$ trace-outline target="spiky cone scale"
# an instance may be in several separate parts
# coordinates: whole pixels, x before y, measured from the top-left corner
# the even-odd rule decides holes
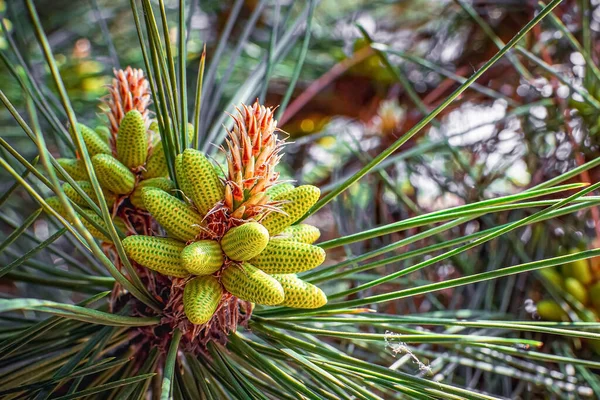
[[[199,240],[201,241],[194,242],[186,246],[180,255],[181,266],[193,275],[209,275],[214,273],[220,269],[224,262],[223,253],[218,242],[211,240]]]
[[[273,276],[283,287],[285,295],[285,300],[279,305],[295,308],[312,309],[321,307],[327,303],[327,298],[325,294],[321,289],[314,285],[304,281],[299,278],[294,274],[274,274]]]
[[[112,154],[111,148],[108,143],[101,138],[94,130],[80,123],[77,123],[77,126],[81,134],[85,144],[90,157],[92,157],[98,154]],[[71,126],[70,132],[72,136],[73,140],[75,140],[75,132]]]
[[[100,185],[105,189],[117,194],[129,194],[134,188],[136,179],[134,174],[123,164],[111,155],[103,154],[98,154],[91,159]]]
[[[88,175],[85,166],[84,161],[79,159],[63,158],[58,158],[57,161],[60,166],[76,181],[80,181],[89,180]]]
[[[311,244],[320,238],[320,233],[319,229],[311,225],[305,224],[299,224],[297,225],[293,225],[283,230],[280,234],[281,237],[291,240],[297,241],[302,243]]]
[[[111,132],[116,135],[122,120],[127,113],[132,110],[136,110],[140,112],[144,119],[145,123],[148,123],[148,106],[150,102],[150,95],[149,84],[144,75],[144,72],[140,69],[134,69],[128,67],[124,70],[118,70],[114,71],[115,77],[108,89],[110,93],[103,103],[107,106],[106,114],[110,123]]]
[[[256,222],[249,222],[242,225],[232,228],[225,234],[221,240],[221,247],[224,253],[231,259],[237,261],[246,261],[251,259],[261,253],[265,248],[269,241],[269,233],[262,225]]]
[[[145,207],[161,226],[173,237],[185,242],[194,240],[198,234],[202,231],[201,224],[202,218],[191,206],[160,189],[149,187],[145,187],[142,192],[142,198]]]
[[[218,307],[223,291],[221,285],[215,277],[211,276],[202,276],[193,279],[186,283],[184,290],[183,301],[185,315],[192,324],[199,325],[206,323],[211,319]]]
[[[276,122],[273,117],[273,109],[262,106],[257,101],[250,107],[243,104],[238,110],[237,114],[232,116],[234,120],[233,129],[229,131],[226,143],[228,149],[227,160],[228,169],[227,180],[232,193],[232,202],[226,205],[235,213],[238,208],[245,207],[245,212],[250,212],[250,217],[261,212],[261,208],[249,207],[244,203],[255,195],[261,193],[276,183],[279,173],[274,170],[281,157],[280,152],[282,144],[275,133],[276,129]]]
[[[175,166],[176,178],[179,189],[183,191],[185,195],[189,197],[191,194],[191,190],[189,181],[187,180],[183,164],[183,154],[177,154],[175,161]]]
[[[62,185],[63,190],[67,196],[75,203],[83,207],[88,207],[88,203],[84,199],[73,187],[72,185],[67,182]],[[86,181],[77,181],[78,186],[97,204],[99,204],[96,195],[90,182]],[[103,189],[104,198],[108,207],[112,207],[116,199],[116,195],[108,190]]]
[[[221,282],[227,291],[240,299],[254,303],[265,305],[277,305],[284,301],[285,296],[283,288],[276,279],[245,261],[240,265],[232,264],[224,270],[221,276]]]
[[[217,175],[213,165],[204,154],[197,150],[193,149],[186,149],[183,153],[182,164],[186,179],[189,183],[189,189],[190,193],[186,193],[193,201],[199,212],[204,215],[216,205],[220,201],[224,198],[224,187]]]
[[[82,224],[94,238],[105,242],[112,243],[112,240],[99,230],[90,220],[101,227],[107,230],[104,220],[98,215],[90,209],[82,209],[82,211],[88,219],[75,211],[76,216]],[[46,203],[70,223],[73,224],[74,220],[67,214],[58,197],[54,196],[46,199]],[[112,223],[120,227],[125,225],[123,220],[116,216]]]
[[[562,308],[559,304],[552,300],[540,300],[536,305],[538,314],[543,320],[560,322],[561,321],[568,321],[569,319],[568,315]]]
[[[122,241],[125,251],[130,259],[147,268],[167,276],[171,276],[181,278],[188,276],[189,272],[182,267],[180,261],[180,254],[183,250],[186,244],[174,239],[140,235],[133,235],[127,237]]]
[[[251,259],[250,263],[268,274],[290,274],[302,272],[313,269],[323,263],[325,259],[325,251],[319,247],[291,240],[277,238],[273,238],[259,255]]]
[[[159,140],[153,148],[151,153],[149,156],[145,166],[145,170],[142,173],[142,178],[146,179],[160,177],[164,177],[168,176],[168,167],[162,141]]]
[[[320,191],[317,187],[310,185],[303,185],[273,197],[271,200],[277,202],[281,202],[279,208],[281,212],[272,211],[260,221],[262,225],[266,227],[270,235],[274,236],[280,233],[299,219],[317,202],[320,196]]]
[[[160,189],[168,193],[176,189],[176,186],[174,182],[168,178],[164,177],[155,177],[157,178],[152,178],[141,180],[132,193],[129,198],[133,206],[139,209],[146,210],[143,200],[142,195],[143,189],[147,187],[151,187]]]
[[[141,166],[146,163],[149,142],[144,119],[141,113],[136,110],[132,110],[126,113],[119,126],[118,133],[116,139],[116,146],[118,158],[124,165],[131,169]]]

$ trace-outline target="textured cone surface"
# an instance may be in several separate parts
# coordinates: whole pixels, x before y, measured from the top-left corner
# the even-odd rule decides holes
[[[268,194],[271,199],[286,192],[293,190],[294,188],[293,184],[289,183],[282,183],[273,186],[268,189],[267,189],[266,193]]]
[[[570,277],[566,278],[564,282],[565,290],[567,292],[577,299],[581,303],[585,306],[588,302],[589,298],[587,290],[583,284],[576,279]]]
[[[320,191],[317,187],[309,185],[304,185],[280,194],[272,198],[273,201],[280,201],[284,202],[278,208],[283,212],[272,212],[260,221],[267,229],[272,237],[281,232],[286,228],[290,226],[305,214],[318,200],[320,196]]]
[[[542,300],[537,303],[537,312],[540,317],[545,320],[552,321],[561,321],[568,320],[568,316],[566,312],[561,308],[559,304],[554,301],[550,300]]]
[[[67,182],[63,184],[63,190],[68,197],[75,203],[79,205],[84,207],[88,207],[88,204],[80,194]],[[86,181],[77,181],[77,183],[82,190],[97,204],[99,204],[96,195],[90,182]],[[103,193],[108,207],[110,207],[115,203],[116,196],[112,193],[103,189]]]
[[[94,238],[107,242],[112,242],[109,238],[100,231],[95,225],[78,213],[76,211],[75,214],[82,224]],[[58,197],[54,196],[45,200],[49,206],[70,223],[73,224],[74,220],[68,216]],[[91,210],[87,209],[83,209],[83,213],[90,219],[100,226],[106,229],[103,219]]]
[[[285,300],[279,305],[295,308],[304,308],[309,309],[321,307],[327,303],[327,297],[321,289],[314,285],[299,279],[295,274],[283,274],[279,275],[272,275],[283,287],[285,295]]]
[[[137,186],[130,196],[130,200],[133,205],[137,208],[144,210],[146,210],[143,201],[142,195],[144,187],[151,187],[160,189],[166,192],[171,192],[176,188],[175,183],[168,178],[162,177],[156,177],[158,178],[153,178],[142,180]]]
[[[185,195],[189,198],[191,195],[191,191],[189,182],[186,177],[185,171],[183,165],[183,154],[176,155],[175,165],[176,173],[176,177],[179,189],[183,191]]]
[[[218,307],[222,294],[222,288],[217,279],[211,276],[199,277],[193,279],[185,285],[183,298],[185,315],[191,323],[197,325],[204,324],[210,320]]]
[[[83,161],[84,160],[65,158],[60,158],[56,160],[60,166],[76,181],[83,181],[88,179],[88,175],[85,169],[85,165]]]
[[[217,242],[212,240],[202,240],[190,244],[182,251],[180,257],[182,267],[186,269],[189,273],[196,275],[209,275],[219,270],[223,264],[223,256],[221,248]]]
[[[160,177],[164,177],[168,176],[168,168],[165,153],[164,153],[162,141],[159,140],[153,148],[152,152],[149,157],[142,175],[144,179]]]
[[[319,229],[311,225],[305,224],[299,224],[297,225],[293,225],[289,227],[282,231],[280,235],[285,238],[291,240],[297,241],[302,243],[311,244],[320,238],[320,233]]]
[[[232,265],[225,269],[221,277],[221,282],[227,291],[239,298],[243,300],[259,304],[268,305],[276,305],[281,303],[284,299],[284,291],[280,283],[274,278],[257,268],[246,262],[244,262],[241,267],[236,265]]]
[[[140,112],[146,121],[148,120],[150,97],[149,82],[145,79],[142,69],[134,69],[128,67],[124,70],[114,70],[115,77],[108,89],[110,93],[104,101],[107,109],[106,114],[110,123],[111,132],[116,135],[122,120],[127,113],[132,110],[136,110]]]
[[[195,212],[191,206],[160,189],[152,188],[145,188],[142,195],[144,204],[146,208],[161,226],[172,236],[183,241],[189,241],[194,239],[201,231],[200,225],[202,218],[199,214]]]
[[[133,110],[128,112],[122,120],[118,131],[116,144],[118,159],[126,166],[131,169],[145,164],[148,151],[148,137],[146,131],[145,122],[141,113],[137,110]]]
[[[180,252],[184,249],[185,244],[174,239],[139,235],[129,236],[122,241],[125,251],[130,258],[141,265],[147,268],[168,276],[180,277],[181,278],[190,275],[180,264]]]
[[[128,194],[134,189],[135,183],[135,175],[123,164],[112,156],[104,154],[100,154],[93,157],[92,161],[99,182],[103,188],[111,191],[117,194]]]
[[[324,262],[325,258],[325,251],[319,247],[290,240],[280,239],[271,239],[269,243],[263,251],[256,257],[250,260],[251,264],[269,274],[291,274],[306,271],[315,268]]]
[[[77,125],[85,143],[88,152],[91,158],[92,157],[98,154],[111,154],[112,152],[108,143],[101,138],[95,131],[88,127],[82,124],[78,123]],[[71,134],[74,139],[74,135],[75,136],[73,131],[71,128]]]
[[[112,136],[110,131],[107,127],[101,126],[97,126],[94,130],[102,140],[108,144],[110,143],[111,136]]]
[[[576,279],[585,285],[589,284],[593,279],[592,273],[587,260],[583,259],[568,263],[562,266],[562,274],[566,277],[572,277]],[[576,249],[570,252],[570,254],[574,254],[580,251]]]
[[[183,167],[186,179],[189,183],[189,187],[190,193],[187,193],[192,199],[198,210],[204,215],[218,203],[224,196],[224,187],[217,175],[211,162],[199,151],[192,149],[186,149],[183,153]]]
[[[265,248],[269,241],[269,233],[262,225],[256,222],[250,222],[229,230],[223,237],[221,241],[221,246],[224,252],[230,259],[238,261],[246,261],[260,254]]]

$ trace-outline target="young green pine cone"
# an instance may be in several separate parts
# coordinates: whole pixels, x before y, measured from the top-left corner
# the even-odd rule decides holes
[[[162,190],[149,187],[143,189],[142,196],[145,207],[161,226],[172,236],[180,240],[185,242],[193,240],[199,235],[202,230],[200,225],[202,218],[191,206]]]
[[[168,168],[166,158],[163,148],[163,143],[159,140],[152,148],[151,152],[148,158],[144,171],[142,171],[142,178],[145,179],[160,177],[165,177],[169,175]]]
[[[111,191],[117,194],[129,194],[134,188],[136,179],[134,174],[124,165],[119,161],[110,155],[104,154],[98,154],[91,159],[99,182],[102,187]]]
[[[118,158],[124,165],[130,169],[136,168],[145,164],[148,152],[149,141],[146,131],[145,121],[141,113],[135,109],[126,113],[119,126],[116,143],[116,146]]]
[[[220,269],[223,264],[223,254],[221,248],[217,242],[212,240],[202,240],[190,244],[184,248],[180,256],[181,266],[193,275],[209,275],[214,273]]]
[[[581,282],[574,278],[569,277],[564,280],[565,291],[570,294],[581,303],[584,305],[588,304],[589,298],[588,293],[586,288]]]
[[[189,321],[193,324],[199,325],[207,322],[211,319],[218,307],[222,294],[222,287],[216,278],[212,276],[204,276],[192,279],[185,285],[183,299],[184,307],[184,311]]]
[[[82,211],[88,219],[76,212],[75,214],[82,224],[89,232],[96,239],[110,243],[112,243],[112,240],[100,231],[94,224],[94,223],[106,230],[108,230],[102,218],[90,209],[83,209]],[[45,200],[47,204],[71,224],[75,221],[69,216],[57,197],[53,196]],[[113,222],[120,230],[125,225],[123,220],[116,216]]]
[[[272,275],[283,287],[285,295],[285,300],[279,305],[295,308],[303,308],[308,309],[319,308],[327,303],[327,297],[321,289],[314,285],[300,279],[294,274],[278,274]]]
[[[182,267],[180,263],[180,255],[184,248],[185,244],[174,239],[148,236],[138,235],[125,237],[122,242],[127,255],[133,260],[139,264],[147,268],[168,276],[172,276],[182,278],[188,276],[189,272]]]
[[[211,162],[199,151],[192,149],[186,149],[183,153],[183,170],[185,175],[185,179],[189,182],[189,189],[190,193],[186,193],[193,201],[199,212],[204,215],[216,205],[224,196],[224,187],[217,175]]]
[[[586,285],[592,282],[593,278],[589,265],[587,260],[583,259],[568,263],[562,266],[562,272],[563,276],[568,277],[572,277],[576,279],[583,284]],[[579,249],[574,249],[569,252],[572,254],[579,252]]]
[[[265,248],[269,241],[269,235],[267,230],[260,224],[256,222],[249,222],[229,230],[223,237],[221,241],[221,246],[224,252],[230,259],[238,261],[246,261],[260,254]]]
[[[309,185],[303,185],[289,191],[283,192],[270,200],[283,203],[279,206],[280,212],[273,211],[264,217],[261,222],[267,229],[271,236],[277,235],[285,229],[290,226],[305,214],[318,200],[320,196],[320,191],[317,187]]]
[[[249,261],[250,263],[268,274],[289,274],[303,272],[314,268],[322,264],[325,259],[325,251],[319,247],[295,241],[275,238],[270,240],[265,249],[257,256]]]
[[[133,206],[139,209],[146,210],[143,200],[142,195],[144,188],[149,187],[157,188],[162,190],[168,193],[176,189],[175,183],[168,178],[164,177],[158,177],[156,178],[152,178],[141,180],[134,190],[129,198]]]
[[[94,130],[101,139],[106,143],[110,145],[110,141],[112,136],[110,131],[107,127],[103,126],[97,126]]]
[[[76,181],[81,181],[88,180],[88,175],[83,160],[66,158],[58,158],[57,161],[60,166]]]
[[[280,233],[280,236],[287,239],[297,241],[302,243],[311,244],[320,238],[320,233],[319,229],[311,225],[305,224],[299,224],[297,225],[293,225],[287,228]]]
[[[272,199],[277,196],[283,194],[284,192],[288,192],[294,189],[294,185],[290,183],[280,183],[270,187],[266,190],[266,194]]]
[[[190,184],[186,177],[184,168],[183,163],[183,154],[177,154],[175,161],[175,168],[177,184],[179,188],[186,196],[190,197],[191,189]]]
[[[77,126],[82,136],[88,152],[90,157],[92,157],[98,154],[112,154],[110,147],[95,131],[88,127],[80,123],[77,123]],[[73,140],[75,140],[75,134],[71,126],[70,132],[72,136]]]
[[[83,207],[88,207],[88,203],[84,199],[68,182],[67,182],[62,185],[63,190],[67,196],[75,203]],[[92,186],[90,182],[86,181],[77,181],[78,186],[98,205],[98,200]],[[103,189],[104,197],[108,207],[112,207],[116,199],[116,197],[113,193]]]
[[[284,291],[280,283],[274,278],[266,273],[246,262],[240,265],[232,265],[225,269],[221,276],[221,282],[227,291],[239,298],[243,300],[259,304],[268,305],[277,305],[284,301]]]
[[[559,304],[552,300],[540,300],[536,305],[538,315],[544,320],[561,322],[559,321],[568,321],[569,317]]]

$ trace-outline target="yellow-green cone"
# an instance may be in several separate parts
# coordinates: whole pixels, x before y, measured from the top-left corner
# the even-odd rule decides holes
[[[544,320],[553,321],[564,321],[569,319],[567,313],[561,308],[559,304],[552,300],[541,300],[536,304],[537,310],[538,315]]]
[[[294,185],[290,183],[281,183],[276,185],[272,186],[267,189],[266,193],[271,199],[285,192],[287,192],[293,189],[294,189]]]
[[[588,302],[589,298],[587,290],[585,286],[580,282],[576,278],[569,277],[564,280],[565,291],[570,294],[585,306]]]
[[[89,221],[90,220],[106,230],[106,226],[103,219],[90,209],[83,209],[82,211],[89,219],[89,220],[77,212],[75,214],[82,224],[94,238],[107,242],[112,242],[112,240],[101,232],[94,224]],[[58,197],[53,196],[44,200],[48,203],[47,204],[70,223],[73,224],[74,220],[67,214]],[[118,226],[124,225],[124,222],[117,216],[113,222]]]
[[[77,125],[85,143],[88,152],[91,158],[92,157],[98,154],[111,154],[112,152],[108,143],[101,138],[95,131],[88,127],[80,123],[77,124]],[[71,127],[71,134],[74,139],[74,133]]]
[[[271,275],[284,287],[285,299],[280,305],[295,308],[300,308],[311,309],[321,307],[327,303],[327,297],[321,289],[314,285],[300,279],[294,274]]]
[[[600,313],[600,282],[595,283],[597,284],[592,285],[589,289],[589,296],[591,300],[592,305],[593,305],[597,313]]]
[[[104,154],[98,154],[91,159],[99,182],[103,188],[111,191],[117,194],[128,194],[134,189],[135,183],[135,175],[124,165],[119,161],[110,155]]]
[[[147,268],[168,276],[180,277],[181,278],[190,275],[180,264],[180,254],[184,248],[185,244],[174,239],[139,235],[133,235],[126,238],[122,241],[125,251],[130,258],[141,265]]]
[[[148,187],[143,189],[142,196],[145,207],[162,227],[172,236],[183,241],[189,241],[194,239],[202,230],[200,226],[202,218],[191,206],[162,190]]]
[[[143,202],[142,195],[143,189],[146,187],[151,187],[158,188],[167,192],[173,191],[176,187],[173,181],[168,178],[164,177],[159,177],[155,178],[152,178],[141,180],[132,193],[129,199],[134,207],[144,210],[146,210]]]
[[[168,176],[168,168],[164,151],[162,141],[158,141],[155,146],[154,146],[146,164],[145,169],[142,173],[142,176],[144,179],[160,177],[164,177]]]
[[[540,274],[550,281],[558,288],[563,288],[564,286],[564,282],[562,277],[555,269],[551,268],[545,268],[540,270],[539,269]]]
[[[232,265],[225,269],[221,276],[221,282],[227,291],[239,298],[243,300],[259,304],[268,305],[277,305],[284,301],[284,291],[280,283],[274,278],[257,268],[246,262],[240,266],[236,265]]]
[[[562,272],[563,276],[568,277],[572,277],[576,279],[585,285],[589,284],[593,279],[592,273],[589,266],[587,259],[582,259],[568,263],[562,266]],[[579,252],[579,250],[575,249],[569,252],[570,254],[574,254]]]
[[[83,207],[88,207],[89,205],[79,193],[67,182],[62,185],[63,190],[68,197],[75,203]],[[98,200],[92,186],[90,182],[86,181],[78,181],[76,182],[83,191],[98,205]],[[115,203],[116,197],[113,193],[103,189],[103,193],[108,207],[110,207]]]
[[[102,140],[108,144],[110,141],[111,136],[112,136],[110,131],[107,127],[103,126],[97,126],[94,130]]]
[[[57,161],[60,166],[76,181],[81,181],[88,180],[88,175],[85,169],[85,165],[83,160],[66,158],[58,158]]]
[[[319,229],[311,225],[305,224],[299,224],[297,225],[293,225],[287,228],[280,233],[281,237],[296,241],[303,243],[311,244],[320,238],[320,233]]]
[[[318,200],[320,196],[320,191],[317,187],[310,185],[303,185],[275,196],[270,200],[275,201],[280,201],[283,203],[279,207],[282,212],[272,212],[260,221],[267,229],[272,237],[281,232],[286,228],[290,226],[306,213]]]
[[[249,222],[229,230],[223,237],[221,241],[221,246],[224,253],[231,259],[237,261],[246,261],[256,256],[262,252],[269,242],[269,235],[267,230],[260,224],[256,222]]]
[[[186,177],[185,171],[183,165],[183,154],[177,154],[175,161],[175,169],[177,182],[179,189],[183,191],[185,195],[189,198],[191,195],[191,191],[189,182]]]
[[[223,264],[223,256],[221,248],[217,242],[212,240],[202,240],[190,244],[184,248],[180,256],[182,267],[192,274],[195,275],[209,275],[219,270]]]
[[[185,315],[191,323],[197,325],[203,324],[209,321],[215,312],[220,302],[223,290],[220,284],[216,278],[211,276],[204,276],[192,279],[185,285],[183,299]]]
[[[185,172],[185,176],[189,184],[190,193],[185,193],[190,196],[199,212],[204,215],[218,203],[224,196],[224,186],[218,177],[211,162],[200,151],[193,149],[186,149],[183,153],[183,168]]]
[[[148,138],[144,119],[141,113],[136,110],[132,110],[125,115],[120,123],[117,135],[116,145],[118,158],[124,165],[131,169],[145,164],[148,151]]]
[[[263,251],[256,257],[250,260],[251,264],[269,274],[291,274],[306,271],[315,268],[325,261],[325,251],[319,247],[290,240],[278,239],[271,239],[269,243]]]

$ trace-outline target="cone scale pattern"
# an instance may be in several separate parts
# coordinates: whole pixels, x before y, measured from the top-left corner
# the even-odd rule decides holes
[[[252,107],[241,105],[234,119],[234,128],[229,132],[225,150],[227,163],[224,175],[220,173],[221,169],[202,153],[193,149],[187,149],[175,159],[176,184],[182,200],[176,198],[172,187],[161,181],[161,186],[154,183],[157,178],[147,179],[138,184],[131,198],[139,208],[146,209],[168,234],[166,238],[153,238],[156,242],[136,241],[135,236],[126,239],[128,255],[139,264],[162,274],[176,278],[186,278],[183,299],[185,313],[189,322],[196,325],[209,324],[220,303],[232,299],[268,306],[279,305],[301,308],[318,308],[327,303],[326,295],[317,287],[298,278],[293,274],[317,267],[325,261],[325,252],[313,243],[321,236],[318,228],[305,224],[294,225],[320,197],[318,188],[308,185],[294,187],[291,183],[278,182],[279,175],[275,168],[281,156],[283,142],[277,138],[277,129],[272,110],[256,103]],[[145,167],[150,167],[151,156]]]

